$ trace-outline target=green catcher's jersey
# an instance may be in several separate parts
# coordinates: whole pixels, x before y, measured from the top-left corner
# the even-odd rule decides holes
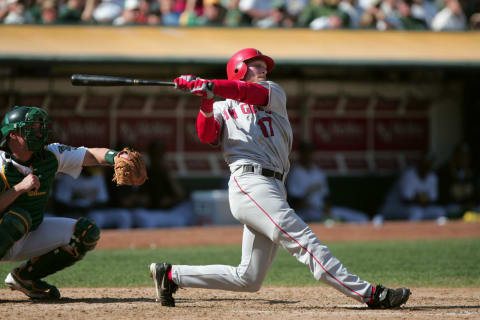
[[[21,195],[9,206],[5,212],[11,209],[20,208],[29,212],[32,219],[32,225],[31,230],[35,230],[43,221],[44,213],[49,197],[50,197],[55,176],[57,172],[63,172],[77,179],[82,169],[83,159],[87,148],[83,147],[77,148],[56,143],[46,146],[44,150],[34,153],[32,159],[26,163],[20,163],[12,159],[10,155],[4,151],[0,151],[0,163],[1,167],[0,178],[0,195],[20,182],[29,174],[32,173],[38,176],[40,180],[40,188],[36,191],[25,192]]]

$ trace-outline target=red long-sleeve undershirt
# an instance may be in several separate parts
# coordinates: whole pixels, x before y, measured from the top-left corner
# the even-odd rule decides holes
[[[235,80],[211,80],[214,84],[214,94],[226,98],[246,103],[251,105],[264,106],[268,104],[269,90],[259,84]],[[221,128],[217,121],[213,118],[213,105],[214,99],[208,100],[202,100],[202,105],[198,114],[196,123],[197,133],[201,142],[206,143],[213,143],[217,141],[219,137]]]

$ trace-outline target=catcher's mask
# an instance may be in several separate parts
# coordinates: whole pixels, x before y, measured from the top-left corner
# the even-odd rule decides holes
[[[267,72],[269,72],[273,69],[275,64],[273,59],[268,56],[262,54],[259,50],[252,48],[247,48],[239,51],[232,56],[229,60],[227,64],[227,72],[228,80],[242,80],[245,76],[247,72],[247,66],[245,62],[257,58],[262,59],[267,65]]]
[[[5,114],[1,123],[1,129],[2,138],[0,143],[0,147],[5,147],[7,142],[7,138],[10,132],[17,130],[18,134],[26,141],[28,150],[32,152],[36,152],[42,150],[47,143],[50,132],[49,126],[50,122],[48,114],[45,110],[37,107],[15,106],[14,108]]]

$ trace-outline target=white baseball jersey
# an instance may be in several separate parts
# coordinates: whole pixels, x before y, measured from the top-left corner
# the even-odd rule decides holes
[[[269,99],[266,107],[251,106],[245,103],[229,100],[214,103],[214,116],[222,130],[219,141],[223,146],[224,157],[232,172],[229,182],[229,203],[232,216],[245,225],[242,243],[242,258],[240,264],[236,267],[225,265],[212,265],[200,266],[172,265],[172,280],[181,287],[191,287],[253,292],[259,289],[273,261],[279,245],[287,250],[301,262],[308,265],[315,279],[329,284],[349,296],[361,302],[370,301],[372,294],[372,287],[370,283],[361,280],[355,275],[350,273],[330,252],[313,233],[308,225],[291,209],[286,200],[286,190],[283,182],[276,178],[263,175],[263,168],[286,174],[290,170],[289,155],[292,145],[292,130],[287,116],[285,92],[274,82],[267,81],[258,83],[269,89]],[[254,165],[254,172],[238,170],[244,164]]]
[[[226,162],[231,168],[248,163],[256,163],[265,168],[286,174],[290,169],[289,156],[291,151],[293,136],[286,108],[286,96],[284,90],[274,82],[268,81],[257,83],[269,89],[269,100],[267,106],[259,107],[229,99],[214,103],[214,114],[216,121],[220,124],[222,131],[220,138]]]
[[[73,147],[65,145],[58,143],[53,143],[47,146],[47,150],[51,151],[55,155],[57,159],[59,164],[58,168],[58,172],[65,173],[75,178],[79,176],[83,168],[82,164],[84,159],[87,148],[85,147]]]

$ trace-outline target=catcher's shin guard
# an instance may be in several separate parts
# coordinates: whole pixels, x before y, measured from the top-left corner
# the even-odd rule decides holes
[[[372,309],[386,309],[397,308],[406,303],[411,293],[410,289],[406,288],[391,289],[380,285],[374,286],[374,294],[373,298],[371,302],[367,303],[368,307]]]
[[[23,237],[27,233],[28,233],[32,225],[32,221],[30,215],[27,211],[19,209],[13,209],[6,212],[0,220],[0,260],[13,245],[17,241]]]
[[[175,307],[175,300],[172,295],[177,291],[178,287],[179,286],[169,279],[168,274],[171,269],[172,265],[165,263],[152,263],[150,266],[150,276],[154,281],[156,289],[156,293],[157,297],[156,301],[161,301],[162,306]]]
[[[43,255],[29,260],[21,266],[19,268],[18,274],[21,279],[28,280],[37,280],[47,276],[72,265],[83,258],[86,252],[94,249],[100,237],[100,230],[94,223],[94,222],[86,218],[80,218],[75,225],[74,230],[74,234],[69,244],[57,248]]]

